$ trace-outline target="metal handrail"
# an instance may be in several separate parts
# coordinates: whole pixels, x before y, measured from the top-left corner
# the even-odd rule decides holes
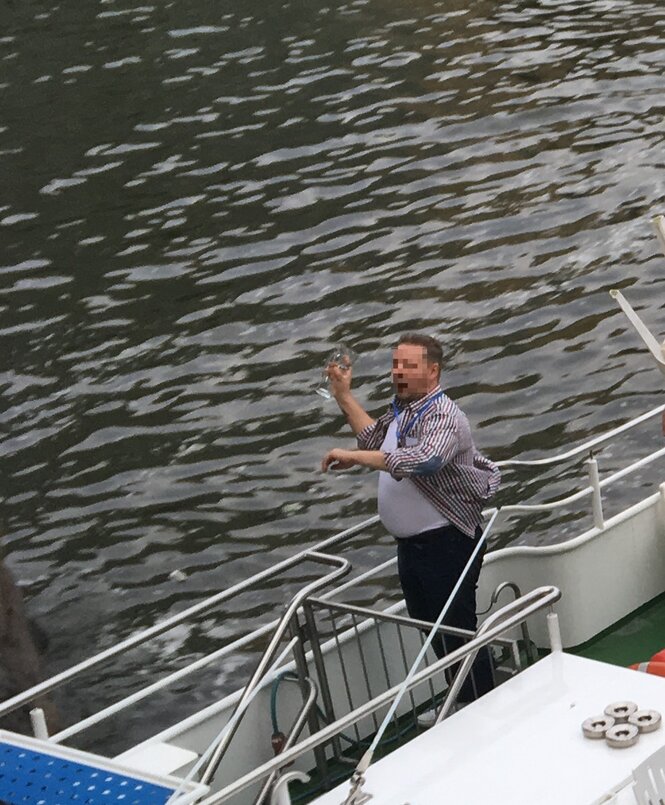
[[[49,737],[50,742],[59,743],[89,728],[160,691],[195,672],[270,633],[279,623],[279,617],[231,642],[219,649],[152,683],[130,695],[113,703],[105,708]],[[310,599],[327,605],[329,599],[396,563],[396,559],[393,558],[324,593],[319,597]],[[466,636],[473,634],[469,632]]]
[[[489,606],[485,610],[477,612],[477,615],[486,615],[498,602],[499,597],[504,590],[508,589],[512,591],[514,596],[514,600],[519,599],[522,595],[520,587],[514,582],[502,582],[496,587],[491,596]],[[530,662],[534,662],[537,658],[537,652],[534,652],[534,647],[532,644],[527,624],[524,621],[521,626],[522,637],[527,657]],[[521,662],[519,659],[519,651],[518,649],[515,656],[517,668],[521,668]]]
[[[59,743],[91,727],[152,695],[195,672],[266,635],[278,625],[279,619],[274,620],[213,652],[150,684],[102,709],[49,737],[50,742]]]
[[[184,787],[193,780],[196,779],[200,771],[207,763],[216,743],[229,729],[233,728],[236,722],[243,717],[244,712],[236,711],[211,743],[208,748],[199,758],[190,770],[185,778],[182,779],[176,789],[169,797],[165,805],[173,805],[178,802]],[[267,673],[275,675],[278,673],[278,668],[288,654],[300,640],[299,636],[294,636],[275,660],[272,666]],[[247,703],[246,707],[258,693],[261,688],[255,688]]]
[[[509,589],[513,592],[515,600],[521,597],[522,593],[518,585],[514,582],[502,582],[496,587],[491,596],[489,606],[484,610],[476,612],[478,616],[487,614],[498,601],[499,596],[505,589]]]
[[[221,790],[201,801],[200,805],[218,805],[234,796],[266,775],[287,765],[301,756],[333,738],[341,731],[373,713],[390,702],[402,686],[401,682],[308,737],[295,746],[251,771]],[[451,652],[415,674],[412,679],[408,689],[413,688],[451,666],[463,661],[467,655],[487,646],[494,641],[502,634],[514,628],[524,619],[552,605],[561,598],[560,590],[553,586],[543,586],[534,590],[507,606],[513,608],[520,603],[520,609],[507,618],[505,622],[488,629],[484,635],[474,637],[469,643]]]
[[[309,603],[317,606],[321,609],[335,610],[339,612],[358,615],[368,620],[373,619],[388,623],[417,628],[423,630],[430,630],[433,624],[430,622],[386,612],[373,610],[369,608],[345,603],[327,601],[323,598],[309,597]],[[448,625],[441,624],[437,630],[439,634],[469,639],[475,635],[474,631]],[[497,640],[498,645],[506,644],[510,641]],[[505,582],[506,585],[513,584]]]
[[[303,680],[308,687],[309,691],[308,696],[301,709],[287,737],[286,737],[282,751],[288,749],[294,744],[305,725],[306,720],[316,701],[318,694],[318,688],[311,678],[308,677]],[[262,805],[268,792],[272,786],[279,771],[275,770],[268,778],[261,789],[255,801],[255,805]]]
[[[566,497],[557,500],[539,504],[508,504],[501,507],[501,513],[506,514],[521,512],[551,511],[577,501],[585,497],[598,495],[600,491],[637,470],[665,456],[665,447],[652,453],[613,473],[595,484],[589,485]],[[496,510],[492,509],[482,513],[486,515]]]
[[[621,479],[635,470],[647,465],[665,455],[665,448],[662,448],[637,461],[627,467],[617,471],[600,481],[599,486],[602,489]]]
[[[179,614],[166,619],[146,629],[44,681],[17,695],[0,703],[0,717],[5,715],[33,700],[60,687],[68,681],[84,672],[101,664],[110,659],[142,644],[187,620],[208,610],[257,584],[311,558],[313,554],[344,541],[370,525],[378,521],[379,517],[375,516],[328,538],[269,568],[188,608]]]
[[[665,411],[665,403],[610,431],[565,452],[549,458],[530,460],[520,460],[514,459],[495,462],[500,467],[529,466],[545,466],[564,462],[581,455],[588,455],[594,448],[620,434]]]
[[[448,714],[453,705],[460,690],[469,673],[479,651],[478,649],[469,653],[460,666],[446,695],[436,721],[438,725]],[[480,637],[494,627],[506,621],[514,610],[518,612],[523,609],[525,604],[532,598],[536,600],[541,596],[538,589],[518,598],[506,605],[501,609],[489,616],[477,630],[476,636]],[[520,625],[524,624],[526,620],[522,619]]]
[[[548,511],[563,507],[589,496],[593,494],[594,490],[592,486],[588,486],[568,496],[557,500],[539,504],[508,504],[501,507],[501,511],[505,514],[517,512],[525,512]]]
[[[288,627],[292,617],[309,594],[329,584],[337,578],[347,574],[351,568],[351,563],[342,557],[337,557],[317,552],[311,551],[307,553],[311,559],[325,564],[338,565],[338,569],[302,588],[291,601],[283,614],[270,642],[246,686],[231,716],[233,720],[238,713],[242,713],[254,690],[259,684],[275,655],[278,647]],[[215,774],[224,754],[238,727],[239,720],[236,720],[233,727],[226,732],[215,748],[201,776],[201,783],[208,784]]]
[[[59,743],[78,734],[108,718],[168,687],[172,684],[266,635],[279,624],[279,618],[275,618],[264,625],[229,643],[221,648],[158,680],[80,721],[49,737],[50,742]],[[322,594],[315,601],[324,602],[343,591],[364,581],[368,578],[396,563],[397,559],[393,558]]]

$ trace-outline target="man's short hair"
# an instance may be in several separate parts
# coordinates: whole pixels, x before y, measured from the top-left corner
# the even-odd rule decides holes
[[[426,352],[427,362],[431,364],[436,363],[441,371],[443,360],[443,351],[440,342],[436,339],[430,336],[418,333],[404,333],[399,338],[396,347],[402,344],[417,345],[422,346]]]

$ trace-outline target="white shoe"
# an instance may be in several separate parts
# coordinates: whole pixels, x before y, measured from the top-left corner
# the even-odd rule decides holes
[[[428,709],[417,716],[417,722],[420,727],[424,728],[428,728],[432,726],[436,723],[439,714],[441,710],[441,706],[429,709]],[[449,716],[464,708],[469,703],[465,702],[455,702],[449,710],[448,715]]]
[[[420,727],[425,728],[430,728],[435,724],[440,711],[440,707],[435,707],[424,711],[417,716],[417,722]]]

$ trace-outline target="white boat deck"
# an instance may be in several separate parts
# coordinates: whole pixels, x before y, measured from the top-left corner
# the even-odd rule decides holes
[[[665,743],[665,727],[641,736],[635,746],[614,750],[603,741],[585,739],[580,726],[586,718],[602,713],[608,703],[631,699],[642,709],[656,709],[665,715],[665,679],[558,652],[542,660],[482,698],[368,768],[364,791],[372,795],[371,805],[430,805],[441,802],[475,805],[581,805],[603,802],[635,805],[632,789],[624,787],[635,768]],[[316,800],[316,805],[341,805],[349,794],[348,782]],[[616,798],[609,795],[612,790],[622,789]]]

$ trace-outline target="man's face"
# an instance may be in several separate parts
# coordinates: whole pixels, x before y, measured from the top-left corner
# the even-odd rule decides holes
[[[397,397],[404,400],[416,399],[426,394],[438,384],[438,365],[428,363],[426,349],[419,345],[401,344],[396,347],[393,353],[392,379]]]

